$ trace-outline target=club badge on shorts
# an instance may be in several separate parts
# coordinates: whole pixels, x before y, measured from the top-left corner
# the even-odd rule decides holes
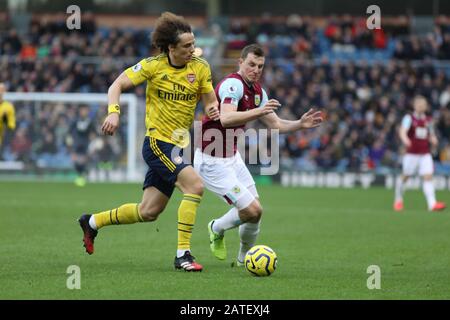
[[[174,158],[173,162],[178,165],[182,163],[183,161],[183,159],[179,156],[178,156]]]
[[[240,190],[239,186],[235,186],[235,188],[234,186],[232,190],[235,194],[239,194],[241,190]]]
[[[196,75],[192,73],[191,73],[187,75],[187,80],[192,84],[196,79]]]
[[[255,106],[259,106],[261,102],[261,96],[259,94],[255,94],[254,98]]]

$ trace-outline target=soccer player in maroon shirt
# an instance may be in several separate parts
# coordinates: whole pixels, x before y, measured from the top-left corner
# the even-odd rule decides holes
[[[442,202],[436,201],[433,180],[434,165],[430,151],[430,144],[435,147],[439,144],[433,128],[431,117],[426,115],[428,104],[426,98],[419,95],[414,98],[413,102],[414,112],[404,116],[399,133],[400,138],[407,150],[403,158],[402,167],[402,177],[396,181],[395,194],[394,211],[402,211],[404,207],[403,201],[404,187],[409,177],[418,174],[423,177],[423,191],[426,198],[429,211],[437,211],[445,209],[446,205]]]
[[[321,112],[312,109],[305,113],[300,119],[293,121],[281,119],[274,112],[281,104],[275,99],[269,100],[265,91],[258,82],[261,76],[265,62],[264,51],[258,44],[247,45],[242,51],[239,61],[239,71],[226,76],[217,86],[215,90],[219,102],[220,120],[213,120],[205,116],[202,123],[202,142],[201,147],[195,151],[194,167],[203,179],[205,186],[233,207],[221,217],[211,221],[208,225],[211,251],[218,259],[225,260],[226,254],[224,231],[238,227],[241,243],[237,261],[238,265],[242,265],[246,253],[255,243],[259,232],[262,209],[253,178],[242,159],[236,145],[238,135],[242,133],[246,123],[259,118],[271,129],[277,129],[282,133],[311,128],[319,126],[323,121]]]

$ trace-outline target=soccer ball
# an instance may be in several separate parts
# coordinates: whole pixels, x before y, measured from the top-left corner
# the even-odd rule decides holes
[[[245,260],[245,268],[252,274],[256,276],[268,276],[272,274],[275,270],[277,265],[277,256],[275,252],[269,247],[265,245],[256,245],[249,250],[246,255]]]

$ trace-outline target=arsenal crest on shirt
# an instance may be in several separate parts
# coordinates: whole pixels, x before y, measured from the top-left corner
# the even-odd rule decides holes
[[[261,102],[261,98],[259,94],[255,94],[254,99],[255,105],[258,106],[259,106]]]
[[[191,83],[193,83],[196,79],[196,78],[195,74],[191,73],[187,75],[187,80]]]

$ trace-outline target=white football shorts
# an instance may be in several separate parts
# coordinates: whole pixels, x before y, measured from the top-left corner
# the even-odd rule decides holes
[[[408,153],[403,156],[402,163],[402,170],[404,175],[408,176],[412,176],[418,173],[420,176],[433,174],[434,170],[434,166],[431,154],[427,153],[428,154],[412,154]]]
[[[194,168],[200,175],[207,189],[219,196],[223,200],[229,204],[233,204],[239,211],[249,206],[258,196],[253,178],[238,152],[232,157],[227,158],[215,157],[202,153],[200,149],[197,149],[194,158]]]

